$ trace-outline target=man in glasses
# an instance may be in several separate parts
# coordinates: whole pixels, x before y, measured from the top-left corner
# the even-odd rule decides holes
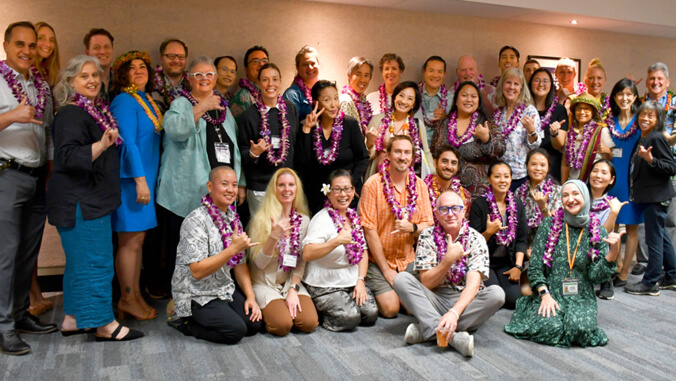
[[[408,135],[397,135],[389,139],[387,150],[387,159],[389,163],[384,163],[380,172],[370,177],[363,186],[359,210],[370,253],[366,281],[368,288],[374,293],[380,314],[387,318],[397,317],[400,307],[400,300],[392,286],[397,273],[404,271],[411,271],[415,255],[413,245],[419,233],[434,223],[427,188],[423,181],[415,175],[411,166],[413,159],[413,141]]]
[[[459,154],[457,148],[447,143],[442,143],[433,153],[433,160],[436,171],[435,175],[429,174],[425,180],[428,190],[431,205],[435,205],[437,199],[441,193],[447,190],[452,190],[462,196],[465,213],[469,213],[471,205],[471,195],[469,191],[461,186],[461,183],[457,176],[459,169]]]
[[[416,251],[415,270],[419,272],[420,280],[416,279],[414,275],[406,272],[399,273],[395,278],[394,287],[406,309],[420,322],[408,325],[404,338],[405,343],[412,344],[433,340],[435,336],[440,337],[440,341],[447,340],[450,345],[465,356],[472,357],[474,349],[474,338],[467,331],[474,331],[503,305],[505,297],[504,291],[498,286],[483,287],[482,281],[488,280],[489,268],[489,259],[488,248],[484,237],[467,223],[462,197],[458,193],[451,191],[444,191],[437,200],[434,213],[436,218],[435,225],[423,231],[420,235]]]
[[[241,114],[249,107],[259,101],[260,92],[256,84],[258,81],[258,74],[262,66],[269,62],[268,52],[264,47],[256,45],[248,49],[244,57],[244,63],[246,78],[240,79],[239,83],[240,89],[234,93],[230,107],[232,113],[238,121]]]
[[[188,53],[188,47],[184,42],[178,39],[172,38],[162,42],[160,46],[160,59],[161,65],[157,66],[154,76],[157,85],[153,97],[163,113],[168,110],[172,101],[181,94],[183,90],[187,91],[191,90],[187,77],[186,68]]]

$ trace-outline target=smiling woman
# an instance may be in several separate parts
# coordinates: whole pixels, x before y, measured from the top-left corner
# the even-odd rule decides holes
[[[58,45],[54,29],[48,24],[44,22],[39,22],[34,25],[38,34],[37,53],[35,59],[35,65],[48,82],[50,87],[54,87],[58,78],[60,71],[60,58]]]
[[[295,63],[297,74],[294,79],[292,86],[287,89],[284,93],[284,98],[294,103],[298,111],[300,121],[304,120],[307,114],[311,112],[314,103],[311,91],[312,88],[319,78],[319,55],[316,49],[306,45],[296,54]]]

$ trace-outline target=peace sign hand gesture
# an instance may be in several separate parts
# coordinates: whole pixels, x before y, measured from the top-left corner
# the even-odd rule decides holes
[[[319,104],[317,101],[314,108],[312,112],[306,116],[305,121],[303,125],[303,132],[307,134],[308,133],[310,132],[312,127],[318,124],[319,116],[326,110],[323,108],[318,112],[317,112]]]

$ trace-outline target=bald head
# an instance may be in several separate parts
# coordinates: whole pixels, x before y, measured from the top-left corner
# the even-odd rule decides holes
[[[473,56],[466,54],[459,57],[457,61],[456,70],[456,75],[460,83],[461,82],[468,81],[472,81],[476,83],[478,76],[478,69],[477,64]]]
[[[235,172],[234,171],[231,167],[227,166],[219,166],[212,169],[209,174],[209,181],[213,182],[218,179],[222,176],[226,176],[228,174],[226,173],[231,173],[236,176]]]
[[[443,206],[464,205],[462,198],[459,194],[454,191],[450,190],[445,190],[447,191],[442,192],[438,198],[436,203],[436,207]]]

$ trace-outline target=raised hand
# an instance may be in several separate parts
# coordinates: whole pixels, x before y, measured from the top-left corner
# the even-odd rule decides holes
[[[200,104],[208,111],[213,110],[224,110],[224,107],[221,106],[221,98],[219,95],[213,94],[202,99],[199,103]]]
[[[238,253],[249,248],[253,246],[259,245],[259,243],[252,243],[246,233],[241,231],[238,225],[236,225],[232,236],[231,241],[230,247],[234,247],[233,248],[237,254]]]
[[[447,115],[444,109],[440,107],[438,107],[438,108],[434,110],[434,119],[432,119],[436,121],[446,118]]]
[[[307,113],[303,127],[303,132],[307,134],[308,133],[309,133],[312,127],[316,125],[317,125],[320,115],[326,110],[323,108],[318,112],[317,112],[319,104],[318,102],[317,102],[312,112],[308,114]]]
[[[36,112],[35,108],[27,103],[28,100],[26,96],[24,96],[19,104],[13,111],[15,115],[15,121],[18,123],[27,123],[42,124],[42,121],[35,119]]]
[[[601,154],[611,154],[612,152],[611,148],[610,148],[602,143],[599,143],[598,148],[594,153]]]
[[[653,156],[651,152],[652,148],[652,146],[648,147],[647,150],[644,146],[640,145],[638,153],[637,152],[638,156],[642,158],[650,164],[652,164],[653,160]]]
[[[507,228],[502,226],[502,220],[499,218],[492,220],[490,215],[488,215],[487,218],[486,232],[487,232],[492,235],[496,233],[501,230],[503,230]]]
[[[409,233],[413,232],[413,228],[412,223],[407,220],[396,220],[394,226],[394,230],[390,233],[393,234],[405,233]]]
[[[378,137],[377,130],[375,129],[371,129],[366,132],[366,143],[368,148],[372,147],[375,143]]]
[[[474,136],[478,139],[483,143],[487,143],[490,138],[490,131],[488,126],[488,122],[483,123],[485,124],[477,124],[474,131]]]
[[[351,233],[351,229],[349,228],[343,227],[336,237],[334,238],[338,244],[339,245],[353,244],[354,243],[352,240]]]
[[[276,222],[271,216],[271,231],[270,235],[275,237],[275,238],[279,239],[285,236],[287,232],[291,229],[291,225],[289,221],[290,220],[280,219]]]
[[[617,233],[612,231],[607,238],[603,238],[604,241],[609,244],[609,251],[606,257],[607,261],[611,262],[615,260],[621,249],[621,238],[626,232]]]
[[[250,153],[255,156],[257,157],[261,155],[261,154],[269,149],[271,145],[267,144],[266,143],[264,139],[260,138],[259,138],[255,144],[251,139],[250,142]]]
[[[606,197],[605,200],[608,204],[610,208],[611,213],[615,214],[615,215],[619,214],[619,213],[621,209],[624,205],[628,204],[628,202],[629,201],[621,202],[616,198],[610,198]]]
[[[103,135],[100,141],[101,147],[105,150],[115,143],[119,135],[119,131],[117,129],[111,128],[107,128],[109,129],[105,130]]]
[[[542,211],[547,208],[547,205],[549,193],[537,192],[533,192],[531,189],[531,195],[541,211]]]
[[[450,263],[454,263],[461,258],[470,254],[470,251],[465,252],[464,248],[460,242],[454,242],[447,245],[446,255],[444,257],[443,261]],[[451,243],[452,239],[450,235],[446,235],[447,241]]]
[[[534,133],[535,131],[535,125],[534,118],[527,116],[523,116],[520,120],[523,126],[528,132],[530,134]]]
[[[557,135],[557,134],[561,128],[561,124],[562,124],[566,121],[564,120],[556,122],[554,122],[550,123],[549,127],[551,136]]]

